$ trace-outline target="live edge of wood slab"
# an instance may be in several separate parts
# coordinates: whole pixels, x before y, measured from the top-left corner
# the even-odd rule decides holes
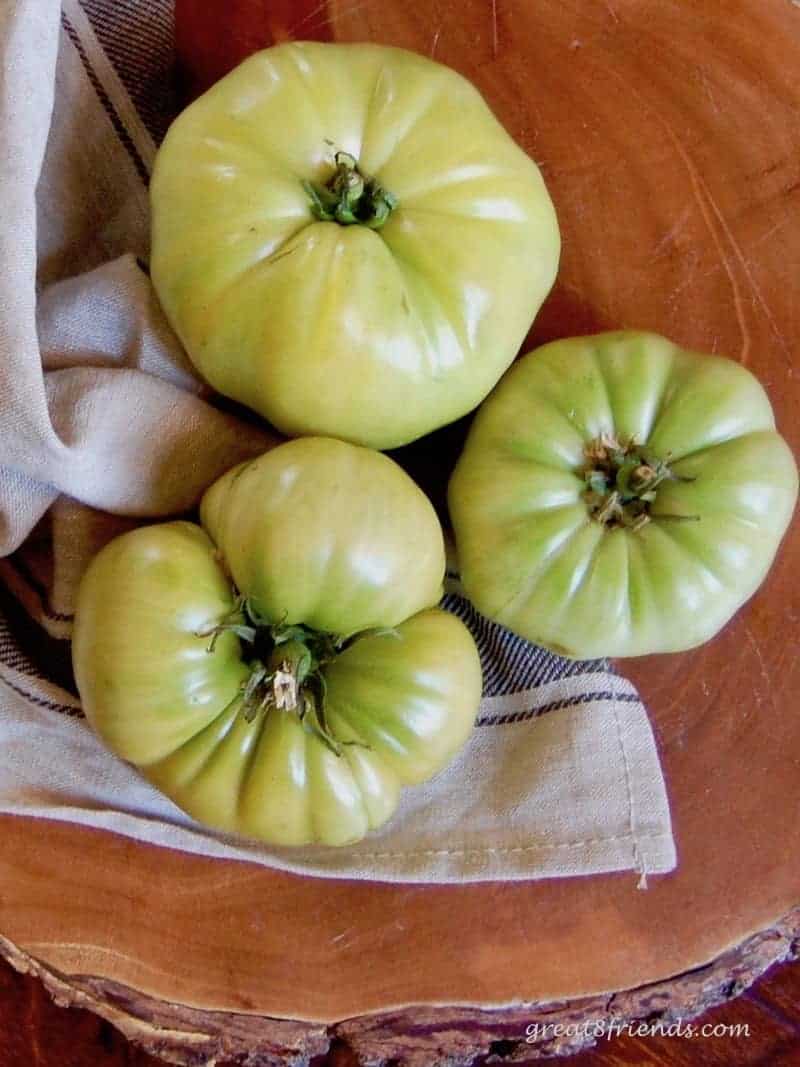
[[[251,1067],[272,1067],[323,1062],[344,1065],[390,1064],[408,1067],[515,1062],[567,1054],[591,1044],[611,1025],[621,1028],[636,1021],[661,1022],[667,1029],[676,1019],[683,1028],[687,1020],[739,995],[774,963],[796,958],[800,949],[800,908],[789,916],[706,965],[676,978],[626,991],[547,1004],[521,1004],[496,1010],[467,1006],[419,1006],[355,1018],[328,1025],[225,1012],[213,1012],[162,1002],[104,978],[65,976],[26,955],[0,937],[0,954],[18,971],[38,977],[57,1005],[90,1010],[114,1025],[127,1038],[149,1053],[179,1065],[243,1062]]]
[[[89,1004],[149,1046],[188,1064],[249,1049],[252,1063],[303,1062],[328,1046],[328,1023],[361,1050],[365,1062],[462,1063],[497,1040],[494,1052],[522,1056],[524,1026],[542,1016],[641,1015],[667,1008],[685,1016],[745,984],[769,962],[796,951],[800,889],[800,582],[800,532],[795,522],[764,588],[715,641],[690,654],[624,663],[650,710],[670,791],[679,868],[639,891],[631,874],[525,883],[435,887],[324,881],[166,851],[63,823],[0,818],[0,930],[4,953],[17,966],[35,970],[59,998]],[[374,39],[431,53],[474,79],[514,137],[540,162],[558,210],[565,245],[559,280],[530,337],[531,344],[562,335],[624,325],[653,328],[693,348],[723,352],[748,365],[764,382],[794,453],[800,445],[800,381],[793,345],[800,332],[800,12],[789,0],[608,0],[462,0],[314,3],[177,0],[178,43],[187,83],[202,87],[250,50],[281,36]]]

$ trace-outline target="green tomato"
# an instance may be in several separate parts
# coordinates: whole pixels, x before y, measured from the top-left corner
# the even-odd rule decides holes
[[[204,495],[200,508],[201,522],[220,549],[235,585],[254,602],[258,612],[272,623],[301,623],[318,630],[347,636],[376,626],[391,627],[441,599],[446,555],[440,523],[429,500],[397,464],[384,454],[332,439],[302,438],[286,443],[249,462],[242,463],[220,478]]]
[[[449,761],[471,732],[481,695],[481,673],[477,650],[465,625],[437,607],[445,565],[442,533],[431,505],[403,471],[383,455],[337,441],[309,438],[290,442],[228,473],[209,489],[200,507],[203,526],[181,521],[139,528],[112,541],[94,558],[80,586],[73,639],[74,672],[88,722],[115,753],[138,766],[145,776],[191,816],[212,827],[279,845],[352,843],[385,822],[396,809],[401,787],[425,781]]]
[[[556,275],[560,243],[554,209],[536,165],[508,136],[475,88],[456,72],[410,52],[369,44],[288,43],[251,57],[178,116],[160,149],[151,184],[153,281],[166,313],[198,370],[215,389],[253,408],[288,435],[325,434],[383,449],[402,445],[474,409],[510,365]]]
[[[788,446],[776,431],[772,409],[763,388],[745,368],[727,359],[685,351],[657,335],[630,331],[556,341],[526,355],[509,372],[478,413],[450,483],[449,500],[463,584],[478,609],[528,639],[570,657],[626,656],[685,650],[710,639],[762,584],[791,518],[797,496],[797,468]]]

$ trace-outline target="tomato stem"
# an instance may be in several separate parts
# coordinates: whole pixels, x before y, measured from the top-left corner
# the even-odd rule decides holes
[[[337,151],[335,155],[336,168],[330,179],[324,184],[303,180],[302,185],[310,199],[312,212],[320,221],[334,221],[342,225],[360,225],[377,230],[386,222],[397,204],[397,199],[373,178],[366,177],[360,170],[356,159],[347,152]]]
[[[355,637],[349,638],[314,630],[301,624],[271,623],[249,598],[236,594],[233,608],[217,624],[197,633],[199,637],[212,637],[206,650],[211,655],[219,638],[225,632],[234,633],[250,650],[245,657],[251,672],[241,688],[241,709],[247,722],[253,721],[257,715],[273,712],[294,713],[305,729],[316,736],[337,756],[342,755],[342,746],[361,742],[338,740],[327,722],[326,713],[327,686],[323,670]]]
[[[651,514],[651,508],[656,499],[659,486],[666,481],[690,482],[695,479],[676,474],[665,459],[660,458],[644,445],[638,445],[633,437],[624,439],[610,433],[603,433],[585,446],[584,452],[586,461],[580,472],[585,482],[584,496],[592,518],[606,527],[623,527],[636,532],[648,524],[652,518],[691,521],[700,520],[698,515]]]

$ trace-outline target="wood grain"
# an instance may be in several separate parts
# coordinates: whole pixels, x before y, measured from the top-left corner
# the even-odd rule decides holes
[[[0,931],[26,954],[68,977],[95,976],[189,1008],[328,1023],[411,1005],[569,1002],[653,983],[705,964],[774,924],[798,903],[800,880],[800,655],[800,534],[795,523],[766,585],[717,640],[694,653],[626,662],[621,669],[638,684],[653,717],[672,802],[680,867],[640,892],[629,874],[522,884],[434,887],[326,882],[164,851],[64,824],[0,818]],[[800,62],[800,10],[787,0],[607,0],[496,0],[439,0],[415,5],[385,0],[338,0],[329,4],[177,1],[178,41],[186,86],[196,90],[254,48],[283,34],[378,40],[430,53],[475,80],[516,140],[541,164],[558,210],[565,245],[559,282],[531,332],[529,344],[606,327],[635,326],[658,330],[689,346],[727,354],[751,367],[769,390],[781,428],[797,454],[800,444],[800,385],[792,340],[800,334]],[[460,439],[451,431],[428,442],[440,483]]]
[[[543,1004],[525,1004],[494,1011],[474,1006],[439,1006],[423,1005],[351,1019],[327,1026],[241,1013],[215,1012],[162,1002],[105,978],[64,975],[26,954],[0,937],[0,954],[18,973],[36,976],[58,1005],[91,1010],[137,1045],[171,1063],[191,1067],[196,1064],[218,1065],[221,1061],[244,1062],[253,1067],[276,1067],[281,1064],[388,1064],[406,1067],[451,1067],[488,1061],[515,1063],[560,1056],[595,1043],[596,1035],[581,1027],[613,1026],[637,1041],[635,1022],[685,1025],[686,1021],[739,995],[775,963],[795,958],[800,952],[800,907],[768,931],[757,934],[707,965],[680,976],[619,993]],[[762,1003],[761,1009],[748,1002],[738,1020],[750,1028],[752,1019],[771,1011],[773,1037],[799,1043],[800,1027],[781,1008]],[[670,1041],[668,1033],[656,1039]]]

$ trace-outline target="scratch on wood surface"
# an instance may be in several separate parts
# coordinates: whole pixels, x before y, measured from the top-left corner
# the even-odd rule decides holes
[[[687,288],[694,283],[695,279],[692,272],[686,274],[681,282],[672,289],[668,297],[668,304],[674,304],[677,297]]]
[[[499,41],[498,30],[497,0],[491,0],[492,18],[492,52],[493,58],[497,58]]]
[[[669,229],[659,240],[654,247],[651,254],[651,261],[658,259],[666,250],[668,246],[674,239],[685,225],[691,213],[691,208],[687,206]]]
[[[741,287],[732,266],[717,228],[714,224],[710,211],[723,227],[725,233],[735,252],[739,251],[731,232],[725,223],[721,212],[708,187],[682,143],[670,126],[664,119],[663,124],[678,153],[681,157],[688,171],[695,198],[715,247],[721,263],[730,283],[736,317],[742,337],[742,342],[739,358],[743,366],[748,364],[751,346],[751,337],[747,324]],[[738,257],[741,262],[741,252]]]
[[[651,113],[667,135],[684,165],[689,177],[693,195],[714,244],[721,263],[730,283],[735,313],[742,339],[739,360],[744,365],[748,364],[751,346],[751,337],[747,324],[742,291],[721,236],[727,239],[750,284],[756,298],[760,296],[742,253],[713,196],[684,145],[670,124],[655,105],[651,104],[631,82],[614,69],[609,68],[609,73],[624,85],[627,90]]]
[[[762,651],[758,642],[750,629],[749,625],[745,624],[744,629],[744,633],[747,640],[755,655],[759,665],[759,672],[764,683],[766,694],[772,707],[774,713],[779,715],[779,710],[774,695],[769,672]]]
[[[327,14],[328,0],[323,0],[320,4],[306,15],[300,22],[293,27],[293,32],[296,34],[301,28],[306,27],[308,23],[312,21],[320,15],[325,13],[327,22]]]
[[[721,263],[730,281],[737,320],[742,334],[742,348],[739,361],[747,365],[750,351],[751,338],[746,322],[742,292],[733,270],[717,228],[709,214],[710,210],[742,271],[755,301],[761,309],[780,348],[788,365],[793,366],[792,354],[788,343],[754,275],[750,264],[705,180],[672,127],[656,108],[651,106],[638,90],[617,72],[612,70],[612,74],[626,86],[644,105],[650,109],[664,129],[687,168],[697,202],[718,252]]]
[[[715,113],[719,114],[720,110],[716,97],[712,90],[705,69],[699,66],[698,70],[704,91],[712,106]]]
[[[305,37],[331,24],[331,15],[328,9],[329,5],[328,0],[324,0],[321,4],[302,19],[300,23],[293,27],[293,33],[297,36],[297,31],[302,28]],[[347,18],[359,13],[370,5],[371,0],[358,0],[353,4],[335,12],[337,19]]]
[[[613,22],[617,24],[621,21],[617,12],[609,0],[605,0],[605,5],[610,15]]]
[[[795,220],[791,215],[787,214],[750,244],[751,249],[755,248],[766,242],[770,238],[777,232],[785,228],[789,222],[794,222]]]
[[[719,209],[703,179],[698,175],[699,180],[705,188],[710,205],[726,235],[734,254],[738,260],[745,275],[755,298],[762,310],[774,334],[790,365],[792,364],[791,354],[786,339],[780,329],[772,311],[765,299],[756,281],[749,264],[733,234],[727,221]]]
[[[443,26],[441,23],[434,33],[429,54],[430,58],[434,58]]]

